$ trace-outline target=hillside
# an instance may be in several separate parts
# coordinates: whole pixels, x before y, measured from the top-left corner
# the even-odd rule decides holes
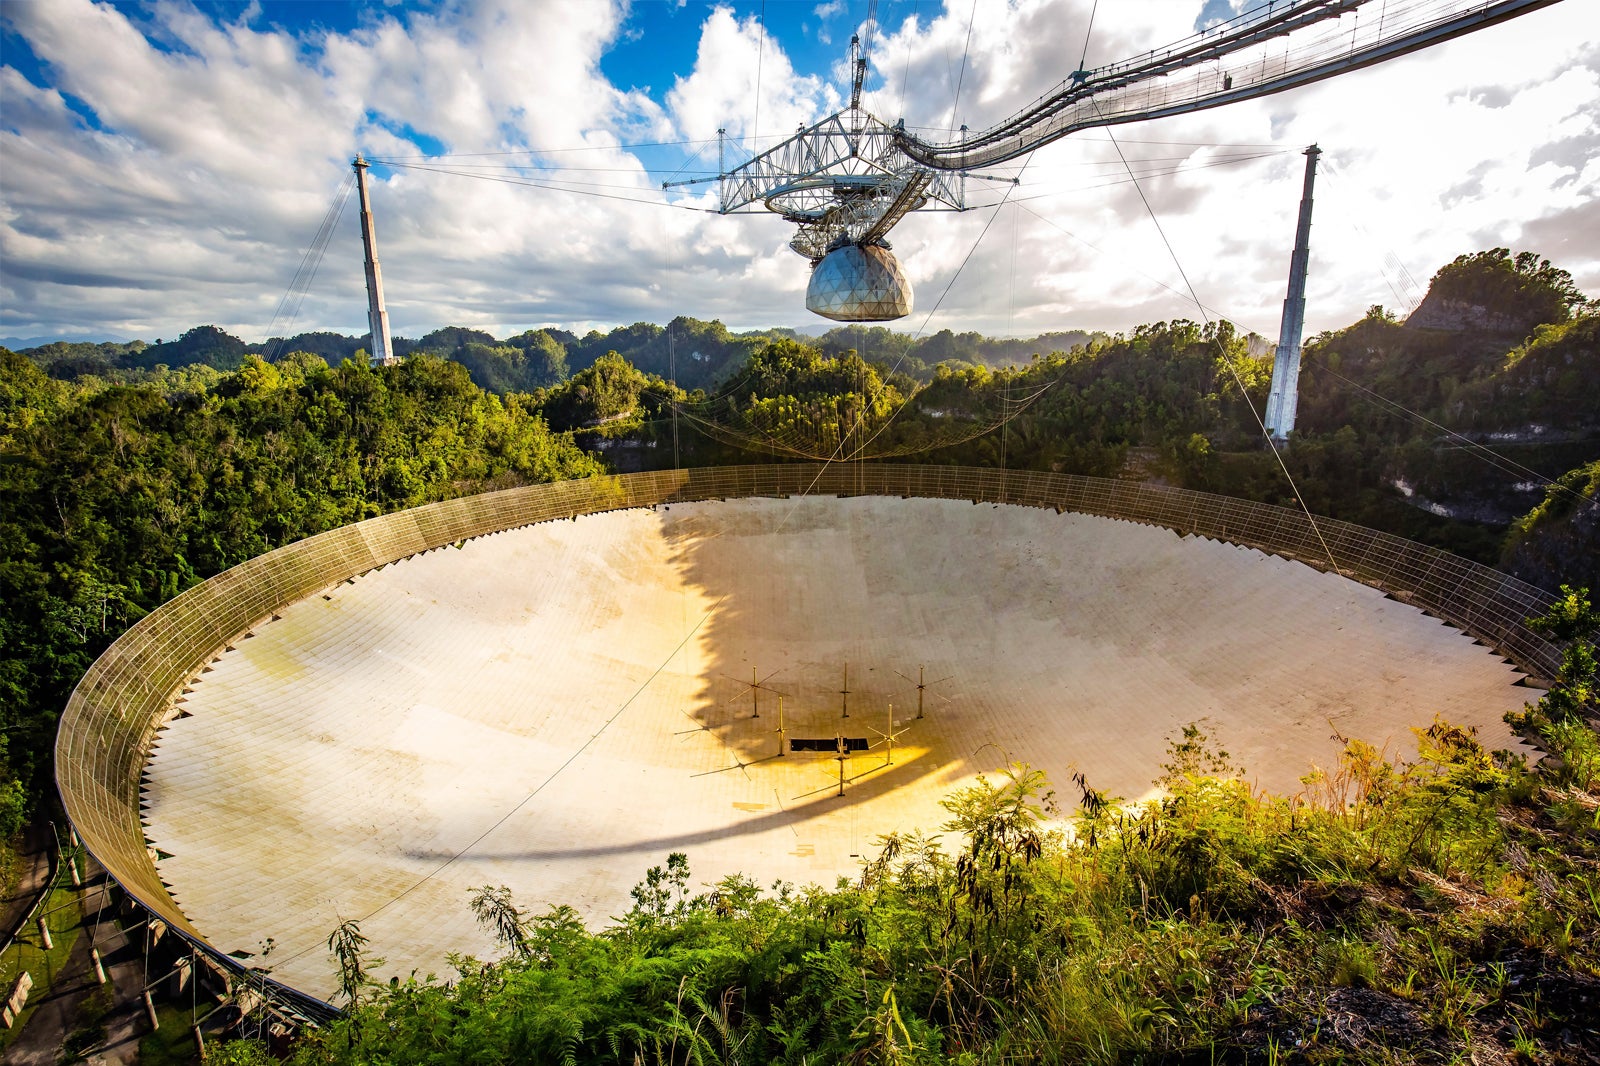
[[[579,335],[558,328],[532,329],[501,339],[485,331],[464,327],[443,327],[417,338],[394,337],[397,355],[431,354],[463,363],[480,386],[492,392],[528,391],[557,384],[609,353],[617,353],[644,372],[677,381],[684,389],[704,388],[729,377],[760,347],[775,340],[798,339],[788,328],[732,334],[723,323],[678,316],[666,326],[643,322]],[[310,353],[333,365],[370,348],[370,339],[327,332],[303,333],[250,344],[214,326],[198,326],[172,341],[109,343],[51,342],[21,351],[49,375],[66,381],[91,376],[126,382],[159,366],[175,369],[198,365],[221,370],[237,369],[244,355],[253,354],[272,362],[296,352]],[[898,361],[900,370],[925,381],[941,363],[956,369],[981,365],[996,367],[1026,362],[1035,355],[1106,339],[1107,334],[1076,331],[1050,333],[1031,338],[989,338],[973,332],[954,334],[947,329],[923,338],[883,328],[837,327],[808,343],[831,357],[858,350],[875,361]]]
[[[1596,873],[1593,665],[1577,644],[1561,686],[1518,725],[1561,758],[1534,772],[1442,723],[1424,731],[1427,759],[1404,769],[1354,739],[1299,799],[1250,795],[1203,734],[1174,737],[1162,802],[1119,808],[1079,777],[1077,836],[1050,836],[1037,818],[1054,810],[1046,782],[1031,772],[950,798],[946,843],[922,837],[879,840],[856,883],[807,891],[738,879],[697,887],[680,856],[647,871],[617,929],[591,934],[563,910],[527,911],[489,891],[482,914],[500,915],[511,959],[495,965],[466,960],[450,986],[422,979],[383,990],[352,986],[370,1005],[298,1049],[299,1062],[414,1061],[425,1044],[440,1061],[523,1060],[564,1051],[586,1062],[680,1057],[675,1039],[702,1061],[983,1061],[993,1047],[1019,1058],[1074,1062],[1217,1056],[1268,1061],[1293,1046],[1304,1059],[1381,1061],[1388,1049],[1439,1062],[1480,1049],[1555,1062],[1581,1062],[1600,1039],[1584,1021],[1599,994],[1594,901],[1578,893]],[[681,318],[582,336],[540,328],[505,338],[455,326],[396,343],[405,363],[369,368],[361,339],[322,332],[252,346],[211,326],[168,340],[0,351],[0,829],[17,824],[47,795],[55,717],[83,670],[128,624],[196,582],[272,547],[374,514],[494,487],[623,469],[852,456],[1148,478],[1298,507],[1251,413],[1266,391],[1271,355],[1226,323],[1159,322],[1116,336],[1063,331],[1024,341],[841,328],[812,341]],[[1435,307],[1472,306],[1474,316],[1402,324],[1381,310],[1307,344],[1298,433],[1283,458],[1309,508],[1490,560],[1542,586],[1600,581],[1600,314],[1547,262],[1493,252],[1457,259],[1434,278]],[[1590,615],[1574,593],[1564,625],[1581,638]]]
[[[140,384],[92,388],[53,380],[20,355],[0,348],[0,560],[0,790],[19,780],[32,797],[45,794],[56,717],[83,671],[120,632],[161,602],[230,566],[287,542],[389,510],[506,485],[583,476],[601,469],[596,461],[550,429],[526,403],[483,393],[459,365],[427,357],[376,370],[352,361],[331,369],[317,357],[300,354],[273,365],[247,353],[235,373],[171,371]]]
[[[923,461],[1146,477],[1298,507],[1245,402],[1262,406],[1272,353],[1259,336],[1240,337],[1228,324],[1156,323],[1117,337],[1075,330],[1013,340],[944,331],[920,338],[881,327],[839,327],[807,342],[778,331],[733,334],[724,325],[680,316],[664,327],[644,322],[579,336],[559,329],[532,329],[505,339],[455,326],[395,342],[400,353],[435,355],[462,364],[479,387],[501,395],[520,394],[557,429],[581,431],[588,447],[618,469],[792,458],[917,456]],[[1546,485],[1600,458],[1600,316],[1561,269],[1533,254],[1494,249],[1457,258],[1436,272],[1422,306],[1405,324],[1377,307],[1358,323],[1311,338],[1305,347],[1297,440],[1284,459],[1310,508],[1498,563],[1510,525],[1540,506]],[[42,346],[26,354],[52,377],[83,384],[161,380],[165,388],[205,389],[248,354],[280,359],[304,350],[335,364],[361,350],[361,338],[311,333],[251,346],[212,327],[198,327],[173,342]],[[767,352],[808,351],[822,360],[793,380],[745,379]],[[1540,562],[1584,556],[1582,543],[1554,555],[1524,547],[1518,572],[1549,584],[1560,575]],[[859,359],[845,384],[830,367],[834,361]]]
[[[1543,324],[1563,321],[1589,303],[1575,285],[1570,274],[1532,252],[1520,252],[1514,258],[1506,248],[1498,248],[1458,257],[1435,274],[1426,297],[1405,322],[1409,328],[1460,332],[1467,331],[1522,335]]]

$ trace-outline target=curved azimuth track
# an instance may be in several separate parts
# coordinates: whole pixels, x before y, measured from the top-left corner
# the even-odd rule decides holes
[[[1556,3],[1549,0],[1271,0],[1217,26],[1161,48],[1101,67],[1075,71],[1053,92],[989,130],[967,132],[951,144],[927,141],[905,130],[904,119],[892,126],[860,108],[866,64],[858,37],[851,40],[851,65],[854,75],[850,106],[717,177],[665,183],[663,187],[718,181],[722,214],[760,203],[798,226],[790,247],[811,261],[815,275],[827,256],[852,246],[887,249],[886,234],[909,212],[930,206],[965,211],[965,179],[1012,180],[978,172],[1014,160],[1079,130],[1183,114],[1276,93],[1389,60]],[[825,292],[808,292],[808,308],[839,321],[877,321],[903,317],[910,309],[910,289],[879,271],[842,287],[835,268]]]
[[[1221,25],[1131,59],[1074,74],[1054,92],[992,129],[971,134],[954,143],[938,145],[896,130],[896,147],[916,163],[941,171],[960,171],[1013,160],[1078,130],[1166,117],[1269,95],[1396,58],[1557,2],[1551,0],[1302,0],[1261,4]]]

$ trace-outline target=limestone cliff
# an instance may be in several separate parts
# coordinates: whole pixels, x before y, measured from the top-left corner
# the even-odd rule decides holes
[[[1410,328],[1464,332],[1469,331],[1508,334],[1524,334],[1540,323],[1530,320],[1535,316],[1513,314],[1481,304],[1438,296],[1437,292],[1432,291],[1406,320],[1405,325]]]

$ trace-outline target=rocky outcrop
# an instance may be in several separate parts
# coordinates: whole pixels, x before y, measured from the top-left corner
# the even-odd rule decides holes
[[[1530,320],[1531,316],[1517,316],[1463,300],[1444,298],[1431,292],[1405,321],[1407,328],[1464,332],[1468,331],[1524,335],[1540,323]]]
[[[1540,324],[1565,322],[1588,302],[1568,273],[1527,250],[1513,257],[1507,248],[1497,248],[1458,257],[1440,269],[1432,278],[1426,298],[1405,323],[1409,328],[1525,335]]]
[[[1501,568],[1526,581],[1552,590],[1563,583],[1600,591],[1600,490],[1600,460],[1571,472],[1550,488],[1545,502],[1514,526],[1501,562]]]

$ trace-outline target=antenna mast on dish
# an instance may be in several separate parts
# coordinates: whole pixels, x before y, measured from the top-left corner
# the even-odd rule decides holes
[[[372,365],[379,366],[391,365],[400,361],[394,356],[384,301],[381,274],[375,244],[375,234],[368,192],[366,172],[369,164],[359,154],[352,163],[357,179],[359,192],[361,228],[364,247],[369,324],[373,348],[371,355]]]

